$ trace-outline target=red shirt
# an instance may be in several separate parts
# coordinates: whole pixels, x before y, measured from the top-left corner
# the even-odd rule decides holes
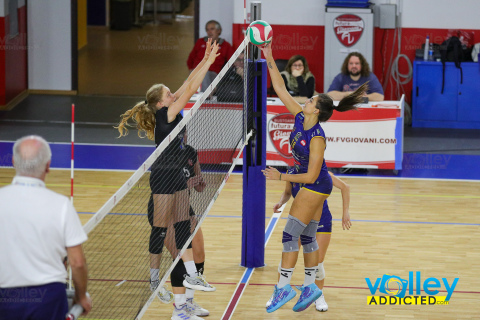
[[[234,53],[232,46],[228,42],[221,38],[219,38],[219,49],[217,53],[220,53],[220,57],[219,55],[211,66],[210,65],[209,71],[212,71],[218,73],[220,72],[222,68]],[[202,60],[205,54],[206,45],[208,38],[204,37],[199,39],[196,43],[189,56],[187,61],[187,65],[190,70],[194,69]]]

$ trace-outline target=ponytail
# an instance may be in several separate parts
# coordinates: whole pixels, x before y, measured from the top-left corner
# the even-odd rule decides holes
[[[155,116],[155,112],[150,108],[143,101],[138,103],[132,108],[128,110],[120,116],[121,120],[117,127],[115,127],[120,133],[119,137],[128,135],[128,128],[126,127],[131,127],[135,126],[138,130],[138,136],[142,138],[146,137],[151,140],[154,140]],[[130,124],[128,120],[133,119],[135,125]]]
[[[368,89],[368,82],[366,82],[358,88],[352,93],[346,96],[340,101],[338,105],[335,109],[336,111],[343,112],[351,110],[355,110],[357,109],[356,105],[361,103],[363,102],[363,98],[366,93]]]
[[[128,134],[128,127],[134,127],[128,121],[132,118],[138,131],[138,136],[142,138],[146,137],[154,142],[155,136],[155,128],[156,120],[155,115],[157,110],[156,105],[162,99],[165,86],[162,84],[154,84],[147,92],[145,101],[139,102],[133,107],[120,116],[122,121],[115,128],[120,132],[119,138]]]
[[[368,82],[366,82],[350,94],[346,96],[339,102],[338,106],[334,106],[332,98],[326,94],[320,94],[317,103],[316,107],[319,111],[318,118],[319,122],[325,122],[329,120],[332,115],[334,110],[341,112],[352,110],[357,110],[356,105],[363,102],[363,98],[368,89]]]

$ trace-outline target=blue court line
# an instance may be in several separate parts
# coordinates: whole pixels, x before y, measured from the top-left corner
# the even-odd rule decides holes
[[[415,178],[434,179],[447,179],[480,180],[480,170],[477,170],[480,159],[480,155],[435,154],[419,153],[404,153],[401,169],[397,172],[390,170],[373,170],[366,176],[375,177]],[[110,170],[137,170],[154,150],[154,146],[86,144],[75,144],[75,169]],[[71,143],[55,143],[50,145],[53,153],[51,168],[70,168]],[[7,141],[0,141],[0,166],[5,167],[12,166],[11,157],[13,142]],[[366,174],[354,174],[362,176]]]
[[[415,224],[428,224],[449,225],[461,225],[476,226],[480,226],[480,224],[478,223],[464,223],[444,222],[436,222],[416,221],[398,221],[378,220],[350,220],[353,222],[364,222],[385,223],[394,223]],[[331,220],[338,221],[342,221],[342,219],[333,219]]]
[[[247,269],[244,274],[244,275],[241,280],[240,283],[242,283],[246,284],[248,281],[250,277],[253,272],[254,268],[247,268]]]
[[[278,219],[277,217],[273,217],[271,223],[270,222],[265,233],[264,243],[267,243],[268,238],[272,232],[274,227],[276,224]],[[267,217],[266,219],[268,219]]]
[[[457,225],[476,226],[480,226],[480,223],[468,223],[446,222],[439,222],[417,221],[400,221],[378,220],[351,219],[352,222],[360,222],[383,223],[392,223],[415,224],[422,224],[445,225]],[[268,236],[272,231],[273,227],[276,224],[275,217],[273,219],[273,224],[269,224],[265,233],[265,241],[267,240]],[[209,215],[206,217],[219,218],[234,218],[241,219],[243,216],[235,216],[213,215]],[[110,215],[123,215],[142,216],[146,216],[147,214],[123,213],[110,213]],[[77,212],[80,214],[96,214],[93,212]],[[342,221],[342,219],[331,219],[334,221]],[[289,219],[286,217],[282,217],[279,219]],[[270,219],[272,217],[266,217],[266,219]]]

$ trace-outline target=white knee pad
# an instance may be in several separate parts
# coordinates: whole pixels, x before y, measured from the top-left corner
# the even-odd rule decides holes
[[[318,264],[318,267],[316,271],[316,275],[315,279],[318,280],[323,280],[325,277],[325,270],[323,266],[323,262]]]

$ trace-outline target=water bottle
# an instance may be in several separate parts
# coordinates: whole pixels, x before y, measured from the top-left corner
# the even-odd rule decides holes
[[[430,44],[429,41],[429,37],[427,34],[424,50],[424,61],[427,61],[428,59],[428,53]]]
[[[431,43],[429,44],[428,55],[428,60],[430,61],[434,61],[434,53],[433,44]]]
[[[75,304],[69,311],[66,316],[66,320],[76,320],[82,314],[84,310],[82,306],[78,304]]]

